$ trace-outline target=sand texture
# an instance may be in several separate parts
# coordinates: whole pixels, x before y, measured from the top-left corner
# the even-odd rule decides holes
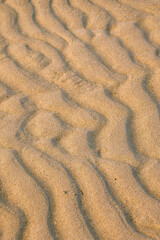
[[[160,0],[0,0],[0,240],[160,240]]]

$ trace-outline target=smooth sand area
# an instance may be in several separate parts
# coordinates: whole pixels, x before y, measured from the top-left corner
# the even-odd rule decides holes
[[[160,240],[160,0],[0,0],[0,240]]]

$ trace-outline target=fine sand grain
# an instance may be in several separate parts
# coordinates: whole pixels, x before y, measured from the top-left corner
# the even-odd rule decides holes
[[[0,240],[160,240],[160,0],[0,0]]]

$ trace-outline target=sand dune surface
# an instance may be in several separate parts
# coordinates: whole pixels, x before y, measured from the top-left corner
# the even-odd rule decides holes
[[[160,0],[4,0],[0,0],[0,240],[160,240]]]

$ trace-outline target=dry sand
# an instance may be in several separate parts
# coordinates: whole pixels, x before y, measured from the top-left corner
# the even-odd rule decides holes
[[[160,86],[160,0],[155,0],[0,0],[0,240],[7,240],[160,240]]]

